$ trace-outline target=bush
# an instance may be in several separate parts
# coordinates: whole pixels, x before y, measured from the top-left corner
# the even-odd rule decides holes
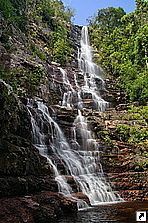
[[[147,92],[148,86],[148,76],[145,72],[144,74],[139,74],[137,78],[132,82],[134,83],[130,83],[127,87],[127,94],[128,92],[131,100],[132,101],[139,101],[140,104],[146,104],[146,103],[148,99],[148,90]]]
[[[129,97],[129,101],[139,101],[140,104],[146,104],[148,97],[147,88],[148,78],[146,74],[147,70],[147,66],[146,59],[147,61],[148,35],[147,37],[148,30],[148,26],[145,18],[146,14],[146,8],[148,5],[145,0],[143,8],[143,6],[136,11],[125,15],[124,11],[120,8],[116,9],[111,7],[106,9],[98,10],[98,14],[89,21],[91,26],[90,33],[92,43],[98,51],[98,64],[101,64],[108,74],[112,75],[114,79],[114,77],[119,77],[119,82],[118,86],[125,89]]]
[[[120,124],[118,125],[117,126],[117,132],[120,138],[120,140],[121,140],[125,142],[131,142],[136,143],[134,142],[138,143],[145,142],[147,140],[148,134],[148,130],[145,128],[136,127],[125,125]]]

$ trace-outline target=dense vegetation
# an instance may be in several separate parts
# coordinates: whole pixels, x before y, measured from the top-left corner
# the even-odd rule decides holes
[[[146,103],[148,95],[147,89],[148,79],[147,71],[148,65],[148,25],[147,23],[148,1],[142,0],[136,0],[136,11],[128,14],[121,8],[115,8],[111,7],[104,9],[98,10],[97,15],[93,17],[89,20],[90,28],[91,41],[95,48],[97,53],[95,55],[96,61],[101,64],[108,74],[112,75],[119,80],[118,85],[126,90],[126,93],[129,101],[138,101],[142,104]]]
[[[0,42],[2,48],[2,52],[7,52],[7,56],[4,57],[3,62],[0,58],[0,77],[13,87],[14,92],[21,96],[25,94],[34,95],[35,92],[41,84],[45,83],[47,70],[47,64],[50,61],[54,61],[64,66],[71,58],[72,43],[69,38],[71,34],[71,17],[74,15],[71,9],[63,5],[62,1],[56,0],[0,0],[0,21],[1,25]],[[14,61],[10,60],[12,54],[16,55]],[[27,64],[22,66],[20,62],[27,60]],[[22,48],[25,49],[24,54],[21,53]]]
[[[69,34],[70,30],[68,25],[73,15],[71,8],[67,8],[63,5],[62,1],[50,0],[36,0],[38,1],[30,0],[0,0],[0,12],[7,22],[7,25],[2,34],[0,38],[0,41],[4,44],[7,49],[9,45],[8,43],[11,33],[10,28],[12,25],[18,28],[27,35],[32,34],[32,31],[30,34],[29,23],[34,22],[39,25],[42,24],[45,28],[49,28],[50,32],[49,37],[50,40],[48,45],[51,51],[51,55],[55,61],[60,63],[65,64],[69,54],[70,54],[70,43],[68,39]],[[36,54],[43,59],[44,55],[43,55],[36,49]],[[34,35],[35,38],[35,32]]]
[[[148,60],[147,56],[148,52],[148,33],[147,16],[148,2],[144,0],[136,0],[136,11],[128,14],[121,8],[116,8],[110,7],[106,9],[98,10],[98,14],[89,20],[91,41],[95,48],[97,53],[95,54],[96,62],[100,64],[105,69],[107,73],[119,80],[118,85],[122,88],[126,89],[126,93],[129,101],[138,101],[142,104],[146,103],[148,95],[147,90],[148,77],[147,74]],[[24,33],[27,39],[31,41],[24,46],[29,47],[33,54],[40,59],[45,62],[49,59],[65,65],[71,56],[71,51],[72,45],[69,39],[70,33],[70,24],[73,13],[70,8],[66,8],[60,0],[0,0],[0,13],[2,17],[5,20],[0,37],[0,41],[5,48],[10,54],[17,50],[14,41],[9,41],[16,35],[20,35],[20,32]],[[42,83],[45,70],[37,65],[32,71],[23,71],[23,74],[27,76],[27,83],[29,82],[33,89],[38,81],[38,84]],[[18,88],[19,82],[18,77],[23,70],[18,71],[14,70],[11,73],[1,69],[1,77],[13,86],[14,90]],[[42,38],[40,34],[40,26],[49,31]],[[32,24],[37,24],[37,30],[31,28]],[[38,74],[41,68],[42,78]],[[14,33],[16,29],[21,31],[17,33]]]

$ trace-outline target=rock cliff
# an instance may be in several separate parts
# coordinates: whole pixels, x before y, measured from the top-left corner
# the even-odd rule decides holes
[[[69,80],[73,85],[75,74],[79,74],[79,85],[83,84],[82,74],[78,70],[77,52],[80,45],[80,33],[81,27],[67,24],[70,30],[69,39],[71,43],[72,52],[65,67],[51,60],[51,54],[49,49],[47,49],[47,42],[51,40],[48,35],[51,31],[50,27],[46,28],[41,25],[39,26],[33,22],[29,24],[31,36],[27,36],[18,29],[12,26],[8,27],[11,33],[11,38],[9,38],[10,50],[1,41],[0,46],[0,67],[2,71],[0,83],[0,123],[1,121],[0,136],[0,196],[1,222],[55,222],[56,217],[63,214],[77,211],[76,202],[64,197],[58,193],[58,187],[53,170],[45,158],[40,155],[38,150],[33,145],[31,139],[31,124],[29,115],[26,106],[27,102],[27,98],[42,101],[47,104],[52,115],[56,117],[56,121],[62,128],[68,140],[71,141],[71,129],[77,114],[75,101],[72,102],[75,104],[74,108],[65,108],[61,106],[64,89],[62,69],[66,70]],[[126,200],[146,200],[147,194],[147,162],[146,133],[147,119],[144,114],[146,107],[138,107],[134,112],[134,105],[130,105],[118,104],[124,101],[125,95],[118,89],[113,90],[116,81],[107,79],[107,87],[108,93],[104,88],[102,91],[102,97],[110,102],[112,108],[108,108],[106,112],[99,112],[86,107],[83,111],[83,115],[86,117],[91,129],[94,133],[100,148],[101,161],[106,177],[112,182],[113,186],[121,195]],[[71,177],[67,175],[67,181],[71,184],[76,197],[82,198],[88,202],[86,197],[82,194],[78,194],[75,183]],[[4,32],[5,26],[9,26],[1,16],[1,34]],[[59,165],[64,174],[64,169],[59,160]],[[12,210],[15,211],[15,217],[12,216]],[[85,103],[89,103],[86,99]]]

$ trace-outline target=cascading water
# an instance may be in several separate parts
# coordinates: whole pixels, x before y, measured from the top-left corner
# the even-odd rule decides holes
[[[109,184],[105,180],[101,166],[97,164],[99,157],[99,151],[95,139],[92,139],[91,134],[87,127],[83,117],[80,112],[76,119],[74,124],[77,130],[81,129],[82,138],[86,136],[85,140],[86,140],[84,147],[86,146],[87,150],[80,146],[79,150],[73,150],[67,142],[65,137],[63,133],[56,122],[50,117],[49,112],[47,106],[40,102],[36,102],[36,105],[30,102],[29,102],[27,106],[31,118],[33,138],[34,143],[36,147],[39,151],[42,156],[46,157],[47,161],[52,167],[54,171],[55,175],[55,180],[57,181],[59,188],[59,192],[63,193],[64,195],[76,200],[72,195],[72,188],[68,184],[66,180],[65,176],[61,175],[57,167],[56,162],[52,159],[48,153],[52,151],[53,154],[63,161],[66,172],[66,175],[71,175],[77,184],[78,191],[84,193],[89,199],[91,204],[94,205],[98,204],[101,202],[108,202],[117,200],[117,196],[112,191]],[[83,201],[77,199],[79,208],[87,207],[87,204]],[[93,151],[89,150],[89,148],[93,148]]]
[[[77,201],[78,205],[78,209],[88,207],[87,203],[84,201],[76,198],[71,195],[73,191],[72,190],[72,189],[68,184],[64,175],[61,175],[60,172],[57,167],[55,160],[51,158],[50,154],[49,156],[49,151],[53,153],[56,156],[62,161],[65,163],[65,169],[68,175],[70,170],[71,176],[72,174],[72,169],[75,169],[77,173],[81,171],[82,173],[82,167],[77,155],[71,149],[65,138],[63,133],[58,125],[51,117],[49,113],[48,108],[46,105],[41,102],[34,102],[30,100],[28,100],[27,108],[31,118],[32,130],[32,134],[33,142],[36,148],[39,150],[40,154],[46,158],[48,163],[50,164],[54,172],[55,176],[55,180],[56,180],[58,184],[59,192],[72,199]]]
[[[55,179],[58,183],[59,189],[63,194],[70,194],[72,191],[69,185],[67,184],[65,179],[60,174],[56,166],[48,154],[48,152],[50,149],[54,152],[56,150],[60,147],[64,146],[64,142],[67,145],[64,139],[62,141],[63,136],[61,131],[58,126],[50,116],[49,113],[48,108],[43,103],[39,102],[34,103],[33,101],[28,100],[27,108],[31,118],[32,130],[32,134],[33,142],[36,148],[39,150],[40,154],[46,158],[48,163],[51,165],[54,171],[55,175]]]
[[[73,130],[74,139],[75,145],[74,143],[73,153],[76,147],[76,154],[81,163],[82,169],[77,171],[77,175],[73,170],[75,170],[75,164],[70,171],[71,175],[72,175],[79,186],[81,192],[87,195],[92,205],[97,204],[101,202],[108,202],[120,200],[119,196],[112,192],[110,185],[106,181],[103,172],[101,164],[99,158],[99,153],[98,144],[96,140],[92,137],[92,133],[89,129],[86,118],[82,114],[80,109],[85,108],[87,102],[87,108],[92,108],[100,111],[104,111],[108,106],[108,102],[101,98],[99,91],[101,89],[105,89],[105,85],[104,81],[101,77],[103,73],[101,68],[92,62],[92,49],[90,45],[89,46],[88,30],[86,26],[82,27],[81,42],[81,48],[78,52],[78,67],[80,72],[84,79],[83,84],[81,87],[78,83],[78,78],[75,73],[74,78],[76,90],[70,90],[71,100],[77,96],[77,101],[78,115],[75,120]],[[63,105],[67,105],[73,109],[74,105],[69,103],[69,99],[66,104],[64,97],[64,101]],[[69,80],[66,80],[71,87],[69,88],[73,89],[72,85],[70,84]],[[63,77],[67,77],[65,73]]]
[[[84,194],[89,198],[91,205],[97,205],[103,202],[112,202],[121,200],[118,194],[114,193],[111,188],[109,183],[105,179],[101,164],[100,165],[99,148],[98,143],[94,137],[93,137],[88,125],[87,120],[82,114],[81,110],[87,106],[85,102],[91,101],[94,103],[90,103],[90,108],[92,108],[100,111],[104,111],[109,103],[102,99],[99,93],[98,85],[95,82],[99,82],[100,89],[104,87],[104,82],[101,77],[101,68],[100,68],[92,62],[91,48],[89,44],[87,27],[83,27],[82,29],[81,50],[79,51],[78,58],[79,69],[80,73],[84,78],[83,84],[80,85],[77,75],[75,74],[73,79],[75,83],[72,85],[65,70],[61,68],[59,68],[62,75],[63,85],[66,90],[63,96],[62,106],[78,109],[78,114],[73,124],[73,143],[69,144],[68,143],[61,129],[55,121],[50,116],[47,106],[40,102],[33,103],[29,101],[27,106],[31,118],[33,137],[34,145],[38,148],[41,155],[45,157],[54,170],[55,178],[58,184],[60,192],[72,199],[77,200],[79,208],[87,207],[86,202],[73,197],[72,193],[74,192],[71,186],[67,183],[66,176],[71,176],[77,186],[77,192],[80,192]],[[54,157],[56,157],[61,161],[66,173],[61,173],[56,160]],[[51,153],[55,155],[52,157]]]
[[[89,44],[88,29],[85,25],[82,29],[81,40],[81,49],[79,53],[78,54],[78,64],[79,68],[82,73],[84,77],[84,84],[81,88],[81,95],[83,102],[92,101],[93,105],[93,108],[100,111],[104,111],[108,105],[108,102],[107,102],[101,98],[99,91],[101,89],[105,89],[104,84],[105,84],[103,79],[100,77],[103,76],[103,72],[99,66],[92,62],[92,48]],[[83,107],[85,107],[85,103],[83,103]]]
[[[65,86],[66,90],[66,91],[63,96],[62,106],[81,109],[82,108],[92,108],[100,111],[104,111],[109,104],[108,102],[101,98],[99,90],[103,90],[106,91],[105,88],[105,83],[103,79],[102,80],[103,73],[102,69],[94,63],[92,61],[92,48],[89,44],[88,34],[88,30],[86,26],[85,25],[82,29],[81,45],[81,49],[78,50],[78,63],[79,73],[83,78],[83,83],[79,84],[79,77],[74,72],[74,81],[75,87],[73,87],[68,78],[65,70],[61,68],[59,68],[62,74],[63,78],[63,85]]]
[[[76,135],[79,134],[80,142],[77,151],[78,156],[81,161],[83,169],[83,173],[79,172],[79,176],[76,176],[76,180],[80,185],[80,191],[85,194],[86,194],[89,199],[91,204],[93,205],[97,205],[101,202],[110,202],[117,201],[119,198],[117,194],[113,193],[109,183],[107,183],[105,179],[100,161],[99,154],[99,150],[97,141],[92,137],[92,135],[91,131],[90,131],[85,117],[83,116],[82,115],[80,110],[78,110],[78,115],[75,120],[74,123],[74,130]]]

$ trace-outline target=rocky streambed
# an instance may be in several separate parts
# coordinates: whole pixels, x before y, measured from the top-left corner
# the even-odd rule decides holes
[[[147,211],[148,209],[148,202],[132,201],[134,202],[125,202],[121,203],[113,204],[100,205],[86,210],[81,211],[76,214],[70,215],[67,217],[60,217],[62,218],[58,219],[58,223],[70,223],[68,222],[75,223],[103,223],[101,222],[108,223],[112,222],[117,223],[135,223],[136,221],[136,215],[137,211]]]

